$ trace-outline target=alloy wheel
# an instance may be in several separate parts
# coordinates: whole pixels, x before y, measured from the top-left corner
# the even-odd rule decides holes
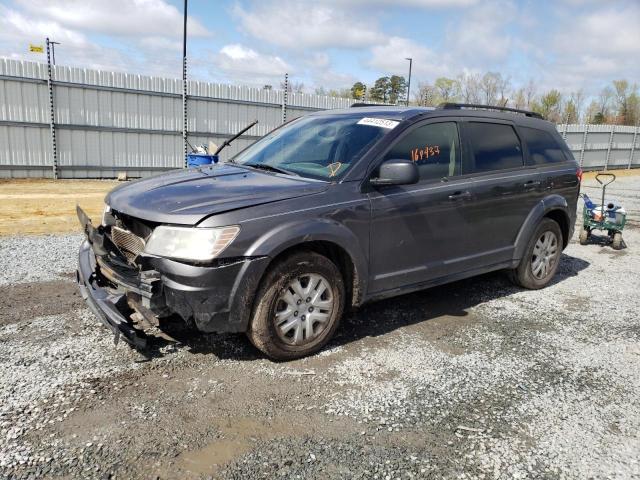
[[[328,326],[334,307],[334,297],[333,290],[329,282],[322,275],[311,273],[294,278],[281,292],[276,302],[274,317],[277,334],[286,344],[297,346],[306,344],[317,338]]]
[[[553,269],[557,260],[558,248],[558,239],[555,233],[551,231],[544,231],[537,241],[534,247],[531,262],[531,270],[534,277],[540,280],[546,278]]]

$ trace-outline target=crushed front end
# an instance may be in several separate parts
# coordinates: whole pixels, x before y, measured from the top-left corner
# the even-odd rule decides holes
[[[244,257],[217,259],[204,263],[194,263],[146,254],[145,245],[157,225],[113,211],[106,211],[102,224],[96,227],[79,206],[77,214],[86,238],[80,247],[77,278],[82,296],[95,315],[114,332],[116,342],[121,337],[136,348],[145,349],[148,339],[143,327],[159,326],[159,318],[177,315],[190,325],[203,332],[246,332],[252,305],[246,300],[256,288],[267,259],[263,257]]]

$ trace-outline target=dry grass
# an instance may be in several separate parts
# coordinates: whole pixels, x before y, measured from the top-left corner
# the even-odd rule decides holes
[[[0,236],[5,235],[62,233],[80,232],[79,225],[75,211],[76,204],[80,205],[94,220],[99,219],[102,213],[104,195],[119,182],[96,180],[70,180],[22,179],[20,180],[0,180]],[[640,169],[633,170],[620,170],[612,171],[619,176],[629,176],[640,175]],[[584,179],[594,179],[597,172],[585,172]]]
[[[599,173],[614,173],[618,177],[640,176],[640,169],[625,169],[621,170],[616,170],[598,171],[594,171],[584,172],[583,178],[588,179],[595,179],[595,176]]]
[[[63,233],[79,232],[80,228],[75,211],[77,203],[94,219],[99,219],[102,213],[104,195],[118,183],[114,181],[86,180],[65,180],[25,179],[23,180],[0,180],[0,235]]]

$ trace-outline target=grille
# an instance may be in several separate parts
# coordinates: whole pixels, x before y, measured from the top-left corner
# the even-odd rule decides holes
[[[111,238],[113,242],[122,252],[130,262],[133,262],[144,249],[145,247],[145,240],[129,231],[116,226],[112,226],[111,231]]]

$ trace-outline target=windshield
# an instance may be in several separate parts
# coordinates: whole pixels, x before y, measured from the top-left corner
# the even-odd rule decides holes
[[[364,118],[360,115],[328,115],[324,116],[310,116],[301,118],[272,132],[233,158],[231,162],[276,171],[280,171],[317,179],[333,181],[342,177],[355,162],[372,146],[395,126],[398,122],[388,120]]]

